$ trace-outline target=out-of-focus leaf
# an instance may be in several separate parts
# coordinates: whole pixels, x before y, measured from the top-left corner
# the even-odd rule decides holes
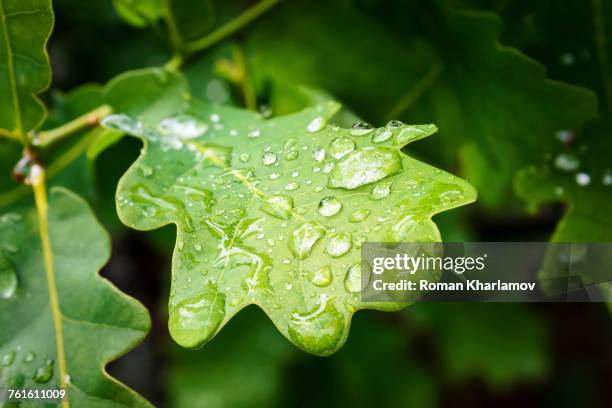
[[[545,377],[549,368],[549,356],[547,350],[548,339],[544,322],[523,305],[498,303],[480,304],[476,303],[452,304],[419,303],[411,308],[411,317],[417,324],[430,329],[442,361],[442,365],[452,380],[457,381],[479,378],[496,387],[508,387],[518,382],[539,380]]]
[[[98,107],[104,103],[102,95],[102,87],[97,84],[87,84],[78,87],[67,93],[59,91],[53,93],[53,104],[48,117],[44,124],[44,128],[52,128],[57,127],[86,113]]]
[[[154,24],[165,15],[165,11],[166,9],[163,0],[113,0],[113,3],[119,15],[128,23],[137,27],[142,27]]]
[[[215,12],[216,7],[214,0],[167,0],[168,11],[172,17],[176,22],[176,28],[180,37],[181,41],[185,42],[195,40],[199,38],[211,30],[216,19]]]
[[[56,289],[48,288],[36,212],[24,211],[5,214],[0,219],[0,286],[0,322],[3,328],[0,334],[0,354],[3,360],[0,375],[2,386],[16,388],[38,388],[42,385],[59,386],[62,355],[57,351],[57,341],[61,342],[66,370],[62,383],[67,383],[68,399],[72,406],[150,406],[144,399],[106,374],[103,366],[140,342],[149,330],[150,322],[145,307],[120,292],[96,273],[108,259],[110,252],[110,240],[83,200],[66,189],[51,189],[48,216]],[[55,330],[53,309],[49,303],[52,295],[59,303],[59,320],[61,324],[61,336]]]
[[[252,308],[248,308],[226,328],[222,334],[201,351],[193,351],[181,349],[173,351],[174,358],[168,378],[172,406],[185,408],[217,406],[228,407],[252,407],[275,406],[280,398],[284,384],[283,367],[294,354],[296,350],[278,334],[266,318]]]
[[[0,5],[0,18],[3,22],[0,26],[0,91],[0,136],[6,136],[19,140],[25,144],[27,140],[27,132],[40,126],[46,114],[44,105],[35,95],[46,89],[49,85],[51,74],[49,62],[46,50],[46,45],[52,29],[54,19],[50,0],[33,0],[29,1],[15,0],[1,0]]]
[[[579,125],[594,114],[595,98],[588,91],[546,79],[544,67],[513,49],[501,46],[498,41],[500,26],[499,18],[490,13],[451,9],[442,5],[386,1],[377,7],[366,7],[364,14],[332,4],[314,5],[310,2],[290,2],[261,20],[247,37],[250,66],[260,83],[272,77],[319,87],[327,90],[349,105],[361,117],[374,122],[386,122],[389,114],[415,122],[435,122],[441,129],[441,137],[424,143],[416,150],[446,166],[454,162],[457,152],[464,146],[462,166],[488,203],[498,203],[504,199],[515,171],[539,158],[550,144],[554,131]]]
[[[136,229],[149,230],[171,223],[177,224],[178,232],[173,267],[169,325],[171,334],[178,343],[187,347],[200,347],[213,337],[235,313],[250,304],[257,304],[269,315],[281,333],[303,349],[319,355],[331,354],[345,342],[352,313],[362,308],[396,309],[404,305],[396,303],[360,303],[357,293],[360,288],[359,249],[362,241],[438,241],[440,237],[431,215],[474,201],[476,194],[472,187],[464,181],[402,154],[399,150],[410,142],[435,133],[434,125],[408,126],[395,122],[387,128],[346,130],[326,123],[340,106],[332,102],[291,115],[264,121],[255,113],[192,102],[188,108],[174,107],[163,120],[133,119],[126,115],[107,117],[104,125],[141,137],[144,142],[143,154],[120,181],[117,193],[118,214],[125,224]]]

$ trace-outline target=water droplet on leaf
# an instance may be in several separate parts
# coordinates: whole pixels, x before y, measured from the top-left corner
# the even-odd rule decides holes
[[[329,152],[335,159],[340,159],[348,154],[354,150],[356,146],[354,142],[350,138],[342,136],[343,137],[338,137],[332,140],[329,147]]]
[[[289,323],[288,332],[291,338],[298,346],[311,353],[322,355],[330,354],[335,351],[342,336],[344,328],[344,319],[341,313],[336,310],[326,296],[322,295],[318,305],[314,310],[304,313],[294,313]]]
[[[332,277],[331,267],[328,265],[308,273],[308,278],[310,282],[316,286],[321,287],[327,286],[331,283]]]
[[[361,209],[356,211],[350,216],[349,221],[350,222],[354,223],[361,222],[368,218],[371,213],[371,211],[366,209]]]
[[[307,129],[308,132],[313,133],[318,132],[325,128],[327,124],[327,122],[325,118],[321,116],[319,116],[315,118],[308,124]]]
[[[299,259],[306,259],[311,253],[314,245],[318,241],[325,235],[326,229],[323,225],[317,222],[308,222],[301,225],[293,231],[292,235],[288,243],[288,246],[292,253]]]
[[[352,243],[350,235],[346,233],[337,233],[332,235],[326,247],[326,250],[328,254],[334,257],[339,257],[347,253],[352,247]]]
[[[204,292],[184,300],[174,306],[170,312],[169,319],[169,330],[172,337],[177,343],[184,347],[193,348],[199,347],[206,343],[215,333],[218,327],[225,316],[225,295],[217,290],[216,286],[211,283],[209,283]]]
[[[376,147],[374,148],[366,148],[355,151],[351,153],[336,165],[330,174],[328,182],[330,187],[352,189],[371,183],[378,181],[384,178],[398,173],[402,168],[401,158],[397,150],[383,147]]]
[[[368,123],[360,121],[354,123],[352,127],[349,131],[350,134],[354,136],[363,136],[368,134],[374,130],[372,129],[374,129],[372,125]]]
[[[0,299],[6,299],[10,298],[15,294],[18,284],[16,271],[13,265],[9,259],[0,254]]]
[[[320,201],[319,206],[319,213],[326,217],[330,217],[338,213],[342,208],[342,204],[339,200],[334,197],[326,197]]]
[[[273,196],[268,198],[262,206],[261,209],[268,214],[280,219],[286,220],[290,218],[293,208],[293,200],[291,197],[284,195],[279,195],[277,196]]]

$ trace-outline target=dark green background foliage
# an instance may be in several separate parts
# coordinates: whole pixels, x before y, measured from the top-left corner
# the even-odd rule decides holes
[[[521,241],[612,241],[612,0],[501,0],[431,1],[369,0],[281,1],[235,33],[185,58],[182,66],[191,94],[207,102],[240,107],[254,103],[264,116],[289,114],[331,97],[344,105],[336,119],[347,128],[358,118],[380,127],[393,118],[409,123],[436,123],[440,133],[405,148],[410,155],[468,180],[479,192],[478,202],[434,217],[444,240]],[[140,346],[110,365],[110,372],[156,405],[186,407],[379,405],[384,406],[606,406],[611,402],[609,380],[612,376],[612,332],[607,308],[600,304],[418,304],[396,313],[363,312],[354,319],[351,334],[340,352],[325,358],[308,355],[287,342],[254,306],[237,315],[219,335],[199,351],[181,349],[170,339],[166,325],[170,262],[176,231],[172,226],[142,234],[128,229],[117,219],[114,194],[119,178],[138,156],[141,141],[98,129],[103,135],[89,133],[70,138],[43,152],[41,160],[49,164],[50,184],[69,188],[87,199],[113,238],[113,256],[102,274],[146,305],[152,317],[152,331]],[[143,113],[148,102],[167,90],[145,89],[136,94],[105,84],[127,70],[163,66],[173,55],[231,22],[258,2],[243,0],[96,1],[54,0],[55,27],[48,46],[53,76],[51,88],[41,96],[51,109],[43,129],[56,127],[105,102]],[[21,154],[20,146],[7,139],[0,139],[0,213],[32,201],[28,189],[12,180],[9,173]],[[166,3],[177,26],[167,27]]]

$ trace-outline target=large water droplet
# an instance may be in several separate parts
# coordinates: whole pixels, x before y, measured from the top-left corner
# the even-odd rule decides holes
[[[189,298],[179,303],[170,311],[169,320],[169,330],[172,337],[177,343],[184,347],[193,348],[199,347],[206,343],[215,333],[218,327],[225,316],[225,295],[217,290],[215,286],[209,283],[205,292]]]
[[[353,264],[347,271],[344,282],[344,286],[347,291],[351,293],[358,293],[361,289],[361,266],[358,264]]]
[[[293,200],[290,196],[282,195],[276,195],[268,198],[264,203],[261,208],[262,211],[277,218],[286,220],[290,218],[293,208]]]
[[[288,332],[291,338],[298,346],[311,353],[321,355],[328,355],[335,351],[338,345],[344,330],[344,319],[341,313],[339,313],[331,303],[326,295],[321,295],[318,306],[311,311],[304,313],[294,313],[289,323]]]
[[[331,172],[329,178],[328,183],[330,187],[352,189],[377,181],[397,173],[402,169],[401,158],[397,150],[383,147],[369,147],[352,152],[335,166]]]
[[[368,134],[374,130],[372,129],[374,129],[372,125],[368,123],[360,121],[356,122],[356,124],[355,122],[349,132],[351,135],[358,136],[363,136]]]
[[[182,139],[193,139],[204,135],[208,129],[208,125],[193,116],[185,114],[178,114],[161,120],[158,126],[159,132],[165,135],[169,135],[178,137]]]
[[[318,241],[325,235],[326,229],[323,225],[317,222],[307,222],[295,229],[288,243],[288,246],[292,253],[299,259],[304,259],[310,255],[315,244]]]
[[[371,211],[366,209],[361,209],[356,211],[350,216],[349,221],[349,222],[356,223],[361,222],[368,218],[368,217],[371,213]]]
[[[46,383],[52,379],[54,366],[54,361],[50,359],[47,359],[45,365],[37,369],[33,376],[33,380],[38,383]]]
[[[331,267],[328,265],[308,273],[308,278],[310,282],[316,286],[321,287],[327,286],[331,283],[332,277]]]
[[[380,200],[385,198],[389,196],[391,191],[392,182],[382,182],[374,186],[370,194],[370,198],[374,200]]]
[[[337,233],[332,235],[326,247],[327,253],[334,257],[339,257],[347,253],[351,249],[352,245],[351,236],[346,233]]]
[[[276,154],[272,152],[268,151],[269,152],[265,152],[262,157],[262,162],[263,164],[268,166],[273,164],[276,162],[277,158]]]
[[[378,128],[372,138],[372,142],[377,143],[381,143],[389,139],[393,136],[393,132],[390,129],[386,128]]]
[[[354,150],[356,146],[354,142],[350,138],[342,136],[343,137],[338,137],[332,140],[329,147],[329,152],[335,159],[340,159],[348,154]]]
[[[307,131],[312,133],[322,131],[320,130],[324,129],[327,124],[327,120],[322,116],[319,116],[315,118],[308,124],[307,129]]]
[[[10,298],[15,294],[18,284],[16,271],[12,263],[7,258],[0,254],[0,299],[6,299]]]
[[[326,217],[330,217],[338,213],[342,208],[342,204],[339,200],[334,197],[326,197],[320,201],[319,206],[319,213]]]

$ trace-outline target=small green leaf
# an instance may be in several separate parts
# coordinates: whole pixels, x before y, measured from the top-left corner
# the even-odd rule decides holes
[[[107,363],[123,354],[141,341],[150,328],[150,321],[144,306],[120,292],[96,273],[108,259],[110,252],[109,238],[82,199],[65,189],[56,188],[51,190],[48,217],[57,292],[50,291],[46,278],[36,213],[32,211],[4,214],[0,219],[0,332],[0,384],[22,388],[38,388],[42,385],[57,387],[61,383],[68,384],[68,400],[72,406],[150,406],[143,398],[108,376],[104,369]],[[50,296],[54,296],[59,303],[61,331],[66,377],[60,380],[61,355],[56,348],[56,338],[60,339],[54,328],[54,317],[50,303]]]
[[[361,242],[367,241],[439,241],[441,236],[431,218],[436,213],[474,201],[476,193],[468,183],[402,154],[400,149],[412,140],[436,132],[435,126],[410,126],[395,122],[382,129],[358,128],[348,130],[327,124],[340,105],[332,102],[291,115],[264,121],[255,113],[231,108],[204,105],[194,101],[187,108],[176,107],[160,120],[136,119],[126,115],[111,116],[105,120],[105,126],[139,136],[144,142],[143,154],[122,178],[117,189],[117,206],[120,219],[132,228],[148,231],[173,222],[178,228],[169,306],[171,336],[185,347],[200,347],[213,337],[233,315],[249,304],[256,304],[264,310],[283,334],[304,350],[321,355],[332,354],[346,341],[351,316],[357,309],[370,308],[393,310],[406,305],[399,303],[375,304],[360,303],[358,292]],[[390,131],[391,137],[378,140],[380,132]],[[329,269],[329,274],[315,272]]]
[[[49,61],[46,49],[46,45],[53,26],[54,19],[50,0],[0,0],[0,65],[0,132],[0,136],[5,136],[19,140],[23,143],[27,143],[27,132],[41,125],[46,115],[45,107],[36,95],[48,87],[51,76]]]

